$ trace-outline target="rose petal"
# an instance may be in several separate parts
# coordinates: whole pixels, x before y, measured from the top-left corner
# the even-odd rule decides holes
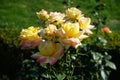
[[[45,63],[47,59],[46,57],[42,57],[38,58],[36,62]]]
[[[55,58],[60,59],[64,54],[64,49],[62,45],[58,44],[57,45],[58,49],[57,52],[52,56]]]
[[[86,29],[85,32],[88,34],[92,34],[92,31],[90,29]]]
[[[21,45],[21,49],[32,49],[31,44],[26,44],[28,43]]]
[[[88,28],[90,29],[92,29],[96,26],[92,25],[89,25]]]
[[[51,64],[49,65],[54,65],[57,61],[59,59],[54,58],[52,59],[51,59],[49,63]]]

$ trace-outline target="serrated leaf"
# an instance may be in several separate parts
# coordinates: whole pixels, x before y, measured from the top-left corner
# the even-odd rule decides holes
[[[113,62],[108,61],[106,62],[106,66],[107,66],[115,70],[116,70],[116,67],[114,63]]]

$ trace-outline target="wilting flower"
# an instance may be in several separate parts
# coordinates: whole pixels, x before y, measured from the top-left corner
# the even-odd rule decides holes
[[[65,14],[58,12],[50,12],[50,16],[47,23],[50,24],[48,23],[52,24],[51,23],[56,25],[61,24],[65,21],[64,20]]]
[[[39,52],[35,54],[34,53],[31,57],[38,60],[36,61],[42,63],[40,64],[48,63],[52,65],[56,63],[64,54],[64,50],[63,46],[59,43],[56,43],[52,41],[47,41],[42,43],[37,47],[39,48]]]
[[[84,18],[79,19],[79,22],[80,28],[88,34],[92,34],[92,31],[89,29],[93,29],[95,27],[92,25],[90,25],[91,19],[89,18],[82,17]]]
[[[70,18],[74,19],[78,19],[82,17],[83,17],[83,16],[82,12],[78,9],[74,7],[71,8],[70,7],[67,11],[66,9],[66,15]]]
[[[113,32],[109,29],[111,28],[105,27],[101,29],[103,30],[102,31],[105,33],[111,33]]]
[[[37,15],[40,20],[47,20],[49,17],[49,15],[47,11],[43,9],[41,11],[37,12]]]
[[[56,34],[57,34],[57,36],[61,37],[59,38],[60,42],[61,42],[66,46],[71,46],[75,48],[77,48],[77,46],[81,44],[82,39],[86,38],[87,36],[82,34],[84,33],[80,31],[79,24],[78,23],[74,23],[68,22],[64,24],[63,24],[61,28],[60,28]]]
[[[22,49],[32,49],[36,47],[42,40],[38,34],[38,32],[39,28],[35,28],[32,26],[27,29],[23,29],[19,37],[21,41],[21,43],[20,44]]]

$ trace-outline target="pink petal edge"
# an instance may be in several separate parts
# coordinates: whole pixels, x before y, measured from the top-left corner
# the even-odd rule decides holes
[[[39,57],[41,58],[38,58],[36,62],[45,63],[47,59],[48,58],[43,57]]]
[[[58,60],[59,59],[53,58],[54,59],[50,60],[49,64],[50,62],[50,65],[54,65]]]

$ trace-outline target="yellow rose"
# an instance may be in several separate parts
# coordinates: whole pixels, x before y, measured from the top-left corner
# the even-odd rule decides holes
[[[49,17],[49,15],[47,11],[43,9],[42,10],[36,13],[39,19],[45,21],[43,20],[47,20]]]
[[[81,29],[85,29],[89,27],[91,20],[90,18],[81,18],[79,21],[80,27]]]
[[[39,37],[38,32],[39,28],[35,28],[32,26],[27,29],[24,29],[22,30],[20,35],[19,38],[21,41],[21,43],[20,44],[22,49],[29,49],[34,48],[43,40]]]
[[[80,46],[81,42],[83,39],[89,37],[83,34],[85,33],[82,31],[80,31],[79,23],[74,23],[68,22],[64,24],[63,24],[61,28],[58,30],[57,30],[56,34],[59,38],[59,40],[62,44],[63,43],[64,46],[71,46],[75,48],[77,48],[79,44]]]
[[[52,65],[56,63],[58,59],[60,59],[64,54],[64,50],[63,46],[59,43],[55,43],[52,41],[48,41],[41,43],[38,48],[39,48],[39,51],[41,51],[31,56],[33,58],[37,59],[37,62],[40,62],[41,64],[46,63],[50,63]]]
[[[45,42],[39,45],[38,48],[40,52],[40,55],[45,56],[52,56],[54,54],[56,46],[55,43],[51,42],[52,41],[48,41],[46,42]]]
[[[70,7],[67,11],[66,9],[66,15],[70,18],[74,19],[78,19],[82,17],[83,17],[83,16],[82,12],[78,9],[74,7],[71,8]]]
[[[68,38],[75,37],[79,32],[79,24],[78,23],[74,23],[68,22],[64,24],[63,24],[61,28],[65,31],[65,33]]]
[[[48,20],[47,24],[56,24],[54,25],[62,24],[65,20],[64,21],[65,14],[58,12],[50,12],[50,16]]]
[[[79,24],[81,29],[87,33],[90,34],[91,34],[93,33],[89,30],[95,27],[92,25],[90,25],[91,19],[89,18],[82,17],[84,18],[79,19]]]

